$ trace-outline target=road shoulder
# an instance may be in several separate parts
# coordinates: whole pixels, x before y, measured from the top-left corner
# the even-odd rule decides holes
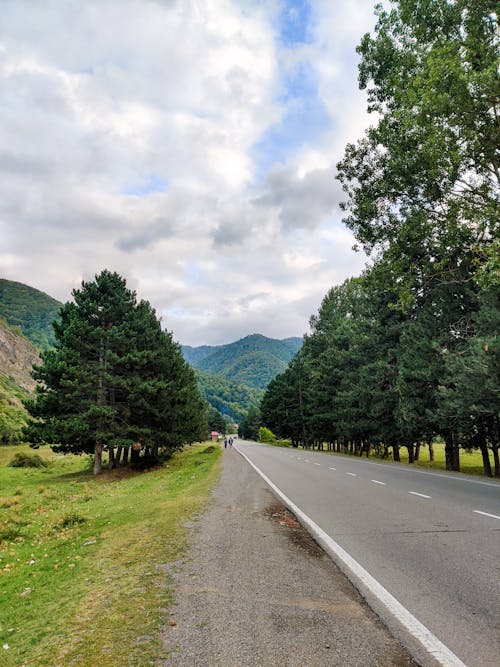
[[[167,657],[160,662],[160,667],[182,666],[257,667],[318,667],[335,665],[397,667],[415,664],[398,642],[394,639],[343,574],[271,492],[263,481],[234,449],[224,450],[222,479],[214,492],[212,504],[191,529],[190,546],[186,560],[174,570],[174,602],[170,623],[163,631],[163,641]]]

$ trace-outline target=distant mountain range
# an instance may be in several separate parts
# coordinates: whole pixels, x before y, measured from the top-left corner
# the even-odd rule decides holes
[[[187,362],[202,372],[216,375],[236,384],[243,385],[260,389],[265,389],[270,381],[279,373],[285,370],[288,363],[295,355],[302,343],[302,339],[295,337],[280,340],[268,338],[259,334],[252,334],[232,343],[216,346],[202,346],[198,347],[182,346],[182,351]]]
[[[251,405],[258,405],[270,380],[285,369],[302,344],[302,338],[271,339],[259,334],[253,334],[226,345],[193,347],[181,346],[184,357],[189,364],[195,368],[201,393],[210,405],[237,421],[241,419]],[[62,304],[39,290],[18,282],[0,279],[0,316],[9,326],[3,328],[4,340],[14,335],[28,338],[37,349],[45,349],[55,342],[52,325]],[[13,364],[7,368],[0,358],[0,376],[11,386],[13,378]],[[19,401],[11,391],[13,401],[18,405]]]

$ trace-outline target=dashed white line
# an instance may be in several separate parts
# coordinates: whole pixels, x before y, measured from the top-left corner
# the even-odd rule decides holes
[[[489,513],[477,510],[472,510],[472,511],[481,515],[482,515],[500,520],[500,516],[499,516]]]
[[[314,465],[321,466],[321,464],[316,462],[314,462]]]
[[[329,467],[328,469],[336,471],[337,469],[333,467]]]
[[[386,485],[386,483],[384,482],[373,479],[372,478],[371,482],[381,485]]]
[[[413,495],[428,499],[431,499],[432,497],[428,495],[413,491],[408,492],[408,493]]]
[[[346,472],[346,475],[355,476],[357,476],[357,474],[350,472]]]
[[[313,535],[329,554],[342,562],[345,568],[356,581],[378,599],[386,608],[428,652],[442,667],[466,667],[464,663],[425,626],[414,616],[351,556],[292,501],[236,446],[238,451],[282,500],[297,517],[302,524],[307,526]]]

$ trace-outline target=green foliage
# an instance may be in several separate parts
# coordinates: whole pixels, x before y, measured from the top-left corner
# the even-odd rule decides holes
[[[274,376],[285,369],[288,363],[300,347],[302,341],[298,338],[290,338],[282,340],[271,339],[258,334],[253,334],[230,344],[219,346],[203,346],[199,348],[183,347],[183,353],[187,361],[202,372],[222,377],[237,385],[243,385],[263,390]]]
[[[22,432],[27,420],[27,413],[23,406],[22,402],[28,395],[4,375],[0,374],[0,444],[14,444],[22,441]]]
[[[56,346],[42,353],[42,365],[34,367],[34,376],[39,382],[34,400],[28,401],[27,405],[33,418],[26,432],[28,439],[34,444],[50,442],[58,452],[94,453],[94,470],[99,473],[102,450],[109,450],[112,461],[115,448],[128,450],[134,442],[142,445],[130,451],[134,465],[153,464],[161,450],[172,451],[180,447],[184,442],[202,439],[206,429],[203,403],[197,389],[195,376],[182,357],[179,346],[173,342],[171,334],[163,331],[154,311],[146,301],[137,302],[135,294],[126,288],[125,281],[118,274],[104,271],[91,282],[83,282],[81,289],[73,291],[74,302],[68,302],[60,310],[61,321],[55,324]]]
[[[37,454],[31,454],[23,452],[17,452],[8,464],[9,467],[24,468],[36,468],[47,467],[47,461],[42,458]]]
[[[215,409],[223,415],[226,415],[238,423],[243,417],[248,409],[252,406],[257,406],[263,395],[263,390],[243,385],[236,384],[219,376],[207,374],[197,370],[195,370],[199,389],[205,400]]]
[[[267,443],[272,444],[276,442],[276,437],[272,432],[271,430],[266,427],[260,427],[258,433],[258,438],[259,442],[263,442]]]
[[[246,415],[241,421],[238,428],[238,435],[245,439],[258,440],[259,434],[259,429],[261,425],[261,414],[259,409],[255,407],[251,407]]]
[[[215,408],[210,405],[207,410],[208,431],[216,431],[223,435],[226,431],[226,422],[223,415]]]
[[[0,314],[11,326],[18,327],[27,338],[35,345],[43,349],[47,349],[55,343],[55,337],[52,325],[53,321],[58,320],[60,303],[46,294],[24,284],[0,278]]]

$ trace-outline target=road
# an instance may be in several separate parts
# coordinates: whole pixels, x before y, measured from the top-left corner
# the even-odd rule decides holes
[[[430,472],[401,465],[382,464],[355,458],[274,447],[238,440],[237,447],[280,491],[344,550],[426,628],[452,652],[452,658],[435,661],[422,647],[373,591],[359,587],[380,616],[422,664],[464,664],[470,667],[498,667],[500,663],[500,484],[494,481],[463,475]],[[349,566],[342,568],[349,574]],[[352,580],[357,584],[355,572]]]

